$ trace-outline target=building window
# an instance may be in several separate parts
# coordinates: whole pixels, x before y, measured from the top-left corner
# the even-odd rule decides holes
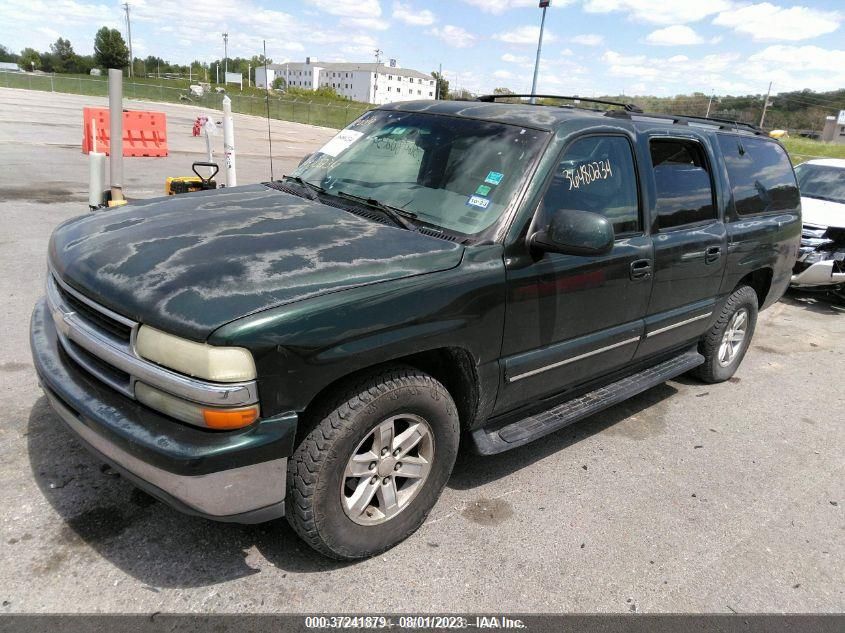
[[[388,93],[390,90],[391,92],[391,88],[389,85],[387,88]]]

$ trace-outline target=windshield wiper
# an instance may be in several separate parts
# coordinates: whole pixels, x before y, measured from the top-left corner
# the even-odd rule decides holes
[[[340,197],[364,204],[380,211],[390,218],[394,223],[402,228],[412,231],[418,231],[417,226],[410,222],[408,218],[417,218],[416,214],[383,203],[374,198],[370,198],[347,193],[339,190],[336,195]]]
[[[325,190],[321,187],[303,179],[298,176],[285,175],[282,179],[294,182],[313,193],[312,194],[309,199],[316,200],[317,198],[316,193],[325,193]]]

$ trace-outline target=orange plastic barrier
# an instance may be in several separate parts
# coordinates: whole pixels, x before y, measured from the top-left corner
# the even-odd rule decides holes
[[[141,111],[123,111],[123,157],[163,157],[168,155],[166,116],[163,112]],[[109,109],[86,107],[83,111],[83,132],[82,151],[86,154],[92,151],[92,125],[96,133],[96,151],[108,154],[110,149]]]

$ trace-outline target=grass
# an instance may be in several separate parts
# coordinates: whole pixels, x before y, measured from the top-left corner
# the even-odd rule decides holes
[[[782,140],[793,161],[796,165],[815,158],[838,158],[845,159],[845,145],[828,143],[802,138],[786,138]]]
[[[339,129],[344,127],[373,106],[324,95],[270,93],[269,100],[271,118]],[[199,98],[186,95],[189,81],[143,78],[123,82],[124,97],[128,99],[187,104],[201,108],[222,109],[223,95],[213,92]],[[86,75],[40,75],[2,72],[0,76],[0,87],[6,87],[97,96],[108,96],[108,80],[104,77],[93,77]],[[232,99],[232,112],[266,117],[267,107],[267,93],[262,89],[247,87],[242,91],[230,84],[228,96]]]

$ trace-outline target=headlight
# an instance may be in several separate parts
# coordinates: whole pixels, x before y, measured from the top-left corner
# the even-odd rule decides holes
[[[250,352],[243,348],[213,346],[195,342],[162,332],[149,326],[141,326],[138,332],[136,343],[136,350],[139,356],[175,371],[195,377],[217,382],[237,382],[255,379],[256,370],[253,358]]]
[[[135,395],[138,401],[173,418],[195,425],[220,430],[229,430],[242,428],[251,424],[259,418],[259,410],[258,405],[233,409],[227,409],[213,408],[189,402],[154,388],[141,382],[137,382],[135,386]]]

